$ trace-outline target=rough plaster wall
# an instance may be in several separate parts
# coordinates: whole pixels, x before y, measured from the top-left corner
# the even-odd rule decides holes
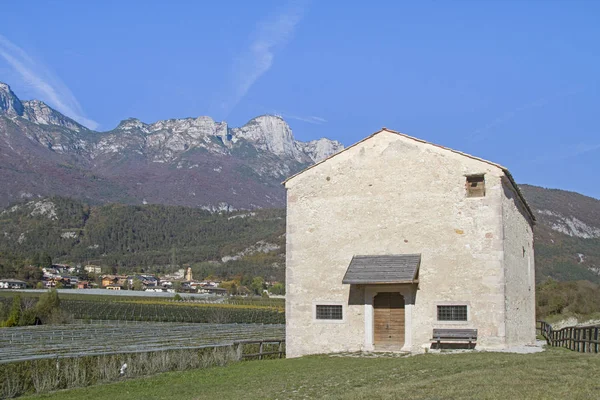
[[[430,342],[433,327],[478,328],[480,348],[505,346],[503,245],[502,240],[502,171],[495,166],[388,132],[384,131],[337,155],[287,182],[287,251],[286,270],[287,352],[289,357],[342,350],[356,351],[364,348],[364,301],[357,292],[350,298],[350,285],[342,285],[341,281],[353,255],[422,253],[419,288],[413,310],[412,333],[412,350],[417,351]],[[317,322],[313,318],[314,305],[321,301],[346,303],[344,323]],[[437,322],[436,304],[469,304],[469,322],[457,324]],[[483,198],[466,198],[465,175],[485,173],[487,195]]]
[[[503,208],[504,232],[504,254],[506,287],[505,294],[507,345],[533,344],[535,340],[535,280],[533,238],[533,231],[526,213],[509,183],[505,180],[504,185]]]

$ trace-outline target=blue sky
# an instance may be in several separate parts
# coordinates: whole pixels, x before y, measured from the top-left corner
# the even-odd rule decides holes
[[[276,113],[285,116],[299,140],[309,140],[325,136],[349,145],[384,126],[503,164],[511,170],[518,182],[576,191],[600,199],[600,138],[597,117],[600,101],[598,74],[600,70],[600,1],[416,1],[224,1],[31,1],[2,3],[0,31],[0,80],[10,84],[21,99],[39,98],[89,126],[108,131],[124,118],[137,117],[144,121],[208,115],[238,127],[259,114]]]

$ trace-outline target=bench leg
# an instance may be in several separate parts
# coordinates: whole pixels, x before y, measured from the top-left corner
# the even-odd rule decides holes
[[[439,350],[441,346],[440,341],[439,339],[437,342],[437,349]]]

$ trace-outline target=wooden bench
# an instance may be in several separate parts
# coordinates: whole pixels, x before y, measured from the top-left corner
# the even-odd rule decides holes
[[[471,345],[477,341],[477,329],[433,329],[433,337],[432,341],[437,342],[437,347],[440,348],[440,342],[468,342],[470,349]]]

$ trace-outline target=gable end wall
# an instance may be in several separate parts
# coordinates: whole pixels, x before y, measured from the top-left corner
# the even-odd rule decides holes
[[[504,263],[503,170],[497,166],[389,132],[383,131],[287,181],[286,288],[286,331],[288,356],[293,357],[309,354],[342,351],[358,351],[368,349],[365,324],[369,291],[361,285],[342,285],[342,279],[353,255],[422,254],[418,289],[413,302],[411,331],[406,333],[411,339],[411,351],[419,351],[431,342],[432,328],[454,327],[479,329],[479,348],[501,348],[506,346],[506,283]],[[466,323],[450,324],[437,321],[435,305],[460,303],[469,305],[469,319]],[[315,321],[313,314],[315,304],[344,304],[344,320],[340,322]],[[485,173],[487,195],[482,198],[466,198],[465,175]]]
[[[511,346],[527,344],[533,344],[535,340],[535,269],[533,229],[532,221],[529,217],[512,185],[507,179],[503,179],[502,213],[503,219],[503,242],[504,250],[506,327],[507,345]]]

